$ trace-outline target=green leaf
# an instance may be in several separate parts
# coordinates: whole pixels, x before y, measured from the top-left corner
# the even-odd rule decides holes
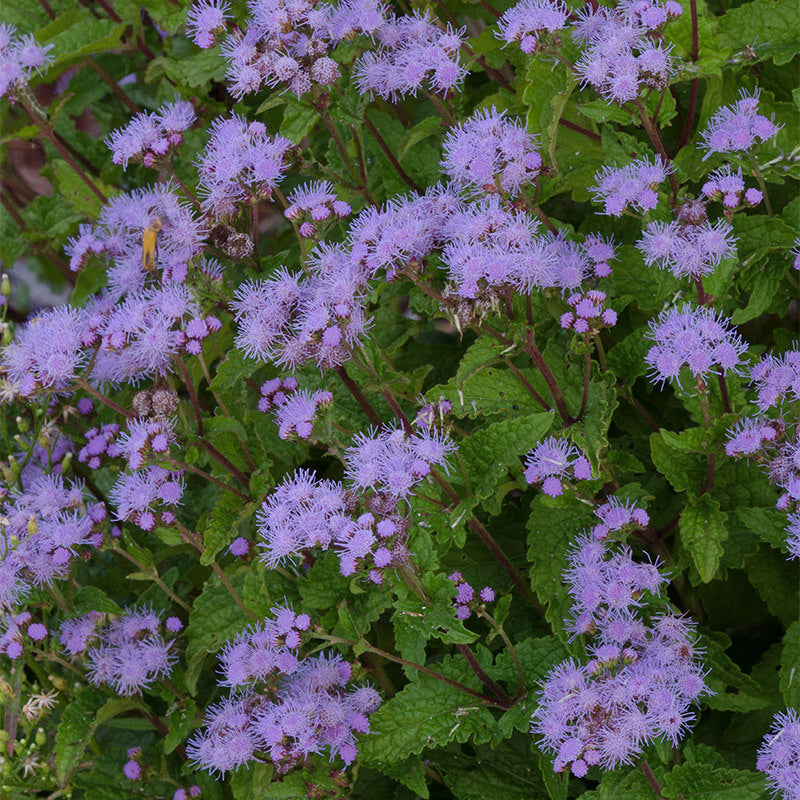
[[[730,646],[730,640],[725,634],[703,631],[700,643],[704,650],[703,659],[704,666],[709,670],[706,682],[714,694],[704,697],[702,703],[708,707],[722,711],[749,711],[762,708],[769,703],[760,684],[750,676],[742,672],[738,665],[725,653],[725,649]]]
[[[779,686],[785,702],[789,708],[800,708],[800,621],[795,620],[789,627],[783,639],[779,677]]]
[[[393,762],[433,747],[442,746],[452,741],[465,742],[469,740],[486,741],[495,724],[492,716],[480,701],[460,689],[423,674],[418,681],[409,684],[379,708],[370,718],[370,727],[374,734],[364,738],[360,743],[360,754],[364,761]],[[471,688],[476,688],[473,680]],[[434,667],[440,669],[438,662]]]
[[[438,116],[433,116],[423,120],[410,129],[404,138],[398,157],[402,159],[411,148],[419,142],[433,135],[441,134],[442,130],[442,119]]]
[[[544,787],[530,750],[529,737],[519,734],[511,740],[502,742],[499,746],[478,748],[474,757],[462,752],[436,754],[433,760],[439,772],[443,774],[445,784],[457,800],[537,800],[544,797]]]
[[[174,751],[186,738],[192,727],[193,722],[197,712],[197,708],[195,704],[191,699],[187,699],[185,706],[174,708],[168,715],[166,719],[168,728],[168,732],[164,739],[164,753],[168,754]]]
[[[81,760],[94,730],[96,716],[107,700],[107,696],[96,689],[87,687],[80,690],[75,694],[64,710],[56,732],[55,741],[55,754],[56,776],[60,785],[65,785],[71,773]]]
[[[248,504],[244,507],[241,499],[229,492],[224,491],[208,516],[203,535],[204,550],[200,560],[202,564],[207,565],[213,561],[219,551],[233,540],[238,533],[238,527],[241,521],[252,514],[255,509],[255,504]]]
[[[53,159],[49,165],[60,197],[77,212],[86,217],[93,218],[97,216],[103,204],[99,198],[75,172],[67,162],[61,159]],[[94,183],[107,197],[112,196],[116,193],[113,187],[108,186],[98,179],[94,179]]]
[[[735,507],[735,512],[741,523],[751,532],[754,537],[758,537],[775,548],[788,552],[786,546],[786,514],[773,507],[740,507]]]
[[[716,574],[723,551],[722,543],[728,536],[726,525],[727,515],[721,511],[720,504],[707,493],[698,498],[690,494],[687,504],[682,513],[679,524],[682,545],[688,550],[703,582],[709,583]]]
[[[471,435],[463,441],[458,451],[466,468],[473,498],[479,502],[486,500],[494,493],[499,482],[506,477],[509,469],[516,468],[518,472],[521,466],[520,457],[531,450],[552,426],[554,416],[553,412],[547,412],[515,417],[511,419],[493,423]],[[457,479],[459,473],[455,473],[453,480]]]
[[[677,446],[680,440],[669,436],[669,431],[662,430],[658,433],[653,433],[650,437],[651,458],[658,471],[665,476],[676,491],[683,492],[699,488],[706,479],[708,458],[701,452],[697,452]]]
[[[478,636],[466,628],[463,622],[456,617],[452,602],[455,592],[453,583],[442,574],[424,576],[424,582],[431,599],[429,603],[422,601],[414,595],[398,600],[392,617],[396,646],[405,659],[418,663],[425,663],[425,648],[429,639],[436,638],[446,643],[467,644],[474,642]],[[406,668],[406,673],[411,677],[416,673],[412,668]]]
[[[206,583],[200,595],[195,599],[186,630],[187,645],[186,652],[186,682],[190,693],[194,694],[202,667],[207,656],[215,654],[227,640],[233,637],[246,626],[247,621],[243,612],[216,576],[212,576]],[[235,589],[241,593],[242,578],[239,574],[230,579]]]
[[[757,590],[770,612],[779,618],[786,626],[798,618],[797,589],[797,578],[796,569],[786,561],[783,555],[763,544],[757,552],[748,558],[746,564],[746,572],[749,581]]]
[[[116,23],[107,18],[98,18],[82,8],[76,8],[60,14],[48,25],[36,32],[36,39],[41,43],[52,43],[54,47],[53,52],[55,59],[49,70],[50,75],[55,75],[89,55],[116,49],[120,44],[127,26],[121,23]]]
[[[741,52],[748,48],[749,52],[755,54],[755,58],[751,55],[746,56],[748,62],[772,59],[776,66],[787,64],[795,54],[800,53],[800,37],[797,26],[797,5],[791,0],[754,0],[729,10],[719,18],[719,31],[724,42],[735,51]]]
[[[764,776],[758,773],[734,769],[729,767],[712,769],[706,764],[700,763],[677,765],[665,778],[662,785],[662,793],[665,798],[687,800],[766,800]]]
[[[269,789],[274,770],[272,764],[260,763],[251,764],[244,768],[239,768],[231,774],[230,781],[231,791],[235,800],[262,800],[265,796],[264,791]],[[276,797],[281,795],[267,795],[271,797]],[[287,795],[291,797],[300,795]],[[279,786],[281,784],[273,784]]]
[[[528,558],[531,563],[530,572],[531,586],[540,601],[547,606],[546,617],[555,633],[564,641],[567,637],[564,631],[564,621],[570,614],[571,602],[562,575],[567,566],[567,553],[574,543],[576,535],[593,524],[594,516],[586,506],[576,501],[568,501],[568,505],[553,507],[552,501],[543,494],[539,494],[533,500],[527,525],[528,533]]]

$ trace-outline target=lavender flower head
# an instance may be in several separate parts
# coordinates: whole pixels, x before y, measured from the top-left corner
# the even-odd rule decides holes
[[[65,305],[38,313],[18,329],[15,338],[5,349],[0,358],[0,367],[7,375],[17,392],[24,397],[30,397],[46,391],[60,391],[68,388],[89,357],[83,348],[82,335],[86,325],[86,314],[84,310]]]
[[[249,122],[244,118],[234,114],[228,117],[217,118],[211,125],[209,142],[197,161],[202,206],[205,213],[216,219],[232,218],[243,205],[271,197],[272,191],[281,181],[288,166],[289,153],[293,144],[282,136],[270,137],[262,122]]]
[[[448,27],[444,30],[433,24],[428,15],[415,12],[411,15],[388,20],[376,33],[379,44],[378,50],[364,53],[354,64],[352,73],[361,94],[372,93],[393,101],[408,95],[414,96],[424,84],[435,93],[446,94],[455,89],[462,81],[466,72],[459,59],[465,30]]]
[[[725,153],[747,151],[757,144],[772,139],[783,126],[775,124],[772,118],[768,118],[758,113],[760,92],[756,90],[752,95],[742,90],[740,99],[734,105],[721,107],[711,118],[701,133],[702,145],[707,151],[704,160],[714,153]]]
[[[74,272],[84,267],[94,255],[102,255],[108,265],[110,297],[115,301],[127,294],[142,290],[150,276],[142,260],[142,239],[144,230],[159,224],[155,267],[164,281],[182,283],[186,277],[189,262],[200,254],[205,233],[204,225],[194,217],[191,207],[176,193],[173,184],[157,184],[114,197],[102,208],[96,226],[81,225],[78,236],[70,239],[65,250],[70,259],[70,267]]]
[[[187,15],[187,33],[197,46],[203,49],[208,49],[214,46],[217,33],[225,29],[227,20],[230,16],[230,4],[225,0],[199,0],[192,5]]]
[[[541,48],[543,38],[546,42],[549,34],[551,35],[565,27],[570,13],[569,8],[558,0],[523,0],[504,12],[498,21],[497,37],[509,43],[518,42],[523,53],[530,54]]]
[[[542,483],[542,492],[555,498],[563,493],[563,481],[572,477],[577,480],[586,480],[591,478],[591,466],[585,454],[567,440],[549,437],[537,445],[525,458],[525,479],[529,484]]]
[[[678,221],[667,223],[656,221],[648,223],[641,238],[636,244],[648,266],[655,265],[662,269],[668,269],[677,277],[700,277],[710,273],[724,260],[732,257],[735,252],[735,240],[731,226],[726,220],[719,220],[713,224],[707,220],[699,224],[684,224]]]
[[[105,141],[112,153],[112,161],[127,168],[128,163],[142,161],[145,166],[152,167],[165,158],[183,142],[182,133],[192,125],[196,118],[194,108],[190,102],[177,100],[163,105],[154,113],[142,112],[134,116],[126,126],[113,131]]]
[[[320,225],[328,220],[341,219],[349,215],[351,211],[349,204],[337,198],[333,185],[327,181],[317,181],[304,184],[293,191],[288,198],[290,204],[284,213],[285,217],[295,222],[300,222],[299,229],[300,234],[307,237],[315,235]]]
[[[611,534],[631,528],[645,528],[649,523],[649,516],[645,510],[639,507],[632,501],[626,501],[613,495],[595,509],[594,513],[601,520],[591,530],[592,537],[598,540],[604,540]]]
[[[175,520],[175,513],[170,509],[180,503],[184,488],[182,472],[169,470],[156,466],[149,466],[131,473],[122,473],[110,490],[109,496],[117,509],[117,520],[130,520],[144,530],[153,530],[157,524],[171,525]]]
[[[263,550],[262,558],[271,568],[286,561],[299,556],[305,550],[330,547],[336,535],[345,523],[349,502],[342,485],[333,481],[319,480],[309,471],[299,470],[276,487],[262,505],[257,517],[259,545]]]
[[[534,182],[542,167],[542,159],[537,149],[534,137],[528,134],[520,122],[506,118],[504,114],[493,107],[476,112],[465,121],[448,132],[443,144],[444,158],[442,162],[443,171],[457,184],[479,191],[494,191],[518,194],[522,186]]]
[[[665,164],[658,158],[651,160],[647,157],[633,161],[619,169],[617,166],[605,167],[594,175],[596,185],[591,188],[596,202],[603,202],[606,215],[621,216],[629,206],[644,212],[655,210],[658,200],[658,188],[674,170],[674,166]]]
[[[118,694],[125,696],[139,694],[155,680],[161,677],[168,677],[177,658],[170,651],[171,645],[160,634],[161,616],[147,607],[131,607],[99,631],[99,644],[88,651],[88,672],[90,681],[94,684],[111,686]]]
[[[671,46],[664,46],[652,34],[661,30],[665,22],[683,12],[679,3],[670,1],[665,4],[645,0],[645,2],[622,2],[612,9],[605,6],[586,7],[577,15],[578,19],[573,28],[573,37],[587,46],[575,69],[584,83],[590,85],[606,100],[620,104],[636,99],[644,88],[665,89],[674,70],[673,59],[670,54]]]
[[[632,763],[648,743],[662,739],[676,746],[694,719],[689,707],[703,694],[708,693],[691,623],[670,613],[646,615],[646,597],[658,594],[666,579],[654,564],[636,564],[627,548],[613,548],[583,535],[570,555],[570,565],[565,575],[573,601],[572,632],[591,635],[586,661],[565,660],[552,669],[544,681],[532,725],[544,748],[554,754],[554,771],[569,771],[582,778],[594,764],[606,769]]]
[[[686,304],[679,309],[673,308],[661,313],[651,326],[646,336],[655,342],[644,358],[652,370],[651,379],[662,383],[678,377],[683,368],[687,367],[696,378],[717,372],[723,374],[729,370],[737,370],[747,346],[731,326],[730,320],[705,307],[693,309]]]
[[[0,531],[0,609],[10,609],[27,596],[33,587],[50,586],[56,580],[68,576],[71,560],[85,548],[94,545],[97,527],[105,520],[106,512],[103,503],[88,503],[84,497],[82,482],[67,481],[59,475],[41,474],[22,490],[14,489],[8,494],[2,509],[6,523]]]
[[[413,487],[427,476],[435,465],[446,466],[448,455],[455,450],[455,444],[445,435],[438,433],[420,432],[409,436],[400,428],[388,428],[381,431],[358,434],[353,445],[345,451],[345,475],[358,490],[372,489],[384,493],[394,498],[405,498],[412,492]]]
[[[34,71],[40,74],[54,61],[49,51],[54,47],[52,43],[39,45],[32,34],[18,34],[15,25],[3,23],[0,26],[0,97],[7,96],[12,103],[17,99],[17,94],[26,87]]]
[[[752,207],[759,204],[763,198],[762,192],[754,188],[745,189],[745,185],[741,168],[734,171],[728,164],[710,173],[706,182],[702,188],[703,194],[711,200],[721,200],[727,212],[735,210],[743,206]],[[744,201],[741,200],[744,194]]]
[[[780,355],[767,354],[752,368],[751,373],[752,382],[757,392],[757,403],[762,412],[777,406],[783,401],[794,402],[800,400],[800,351],[792,350]]]
[[[800,796],[800,717],[794,708],[775,714],[769,733],[765,737],[758,752],[757,769],[767,775],[767,784],[773,795],[788,800],[794,800]]]

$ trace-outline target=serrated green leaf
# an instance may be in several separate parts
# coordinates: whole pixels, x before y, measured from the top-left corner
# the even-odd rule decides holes
[[[790,0],[752,0],[737,7],[728,9],[719,19],[719,31],[724,42],[733,50],[740,52],[747,48],[756,57],[748,56],[748,61],[770,59],[778,66],[788,63],[796,53],[800,53],[800,42],[796,22],[797,6]]]
[[[482,703],[462,690],[439,681],[427,675],[421,675],[418,681],[409,684],[371,715],[370,726],[375,735],[364,737],[360,743],[360,755],[365,761],[390,762],[420,753],[427,748],[442,746],[451,741],[465,742],[471,739],[483,742],[495,724],[492,716]]]
[[[652,461],[660,473],[665,476],[676,491],[683,492],[698,489],[706,479],[708,458],[704,454],[674,447],[675,440],[670,440],[672,444],[668,444],[664,437],[664,431],[650,435],[650,447]]]
[[[691,494],[681,515],[679,526],[682,545],[688,550],[703,582],[707,583],[712,580],[717,571],[723,551],[722,544],[729,535],[726,527],[727,515],[721,511],[720,504],[707,493],[698,498]]]
[[[530,572],[531,586],[540,601],[547,606],[546,617],[556,635],[565,640],[564,621],[569,615],[571,604],[567,589],[562,580],[562,575],[567,566],[567,553],[573,545],[576,535],[592,524],[594,517],[591,510],[575,501],[566,506],[552,507],[544,495],[539,494],[533,500],[527,526],[528,558],[531,563]]]
[[[216,653],[228,639],[232,638],[246,626],[247,620],[243,612],[216,576],[211,576],[199,596],[195,599],[186,630],[187,647],[186,652],[186,683],[190,693],[194,694],[203,664],[207,657]],[[243,577],[236,575],[230,580],[235,589],[241,593]]]
[[[81,760],[94,730],[94,719],[109,698],[94,688],[84,688],[77,692],[64,710],[55,735],[55,756],[56,776],[61,786],[65,785],[71,773]]]
[[[726,768],[709,769],[708,765],[700,763],[691,764],[686,763],[676,766],[665,778],[662,785],[662,793],[665,798],[679,798],[695,800],[766,800],[764,776],[758,773]]]

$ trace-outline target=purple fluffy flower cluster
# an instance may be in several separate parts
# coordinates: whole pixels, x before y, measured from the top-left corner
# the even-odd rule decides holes
[[[567,240],[563,234],[537,234],[539,222],[525,211],[512,211],[505,208],[497,195],[490,195],[457,209],[449,216],[443,229],[446,240],[441,260],[459,298],[474,299],[480,297],[488,306],[493,302],[495,290],[506,285],[526,294],[538,289],[551,288],[575,290],[587,276],[594,274],[599,277],[608,275],[610,271],[607,261],[614,257],[614,249],[610,244],[595,237],[588,237],[583,245]]]
[[[497,36],[508,43],[517,42],[523,53],[530,54],[544,49],[551,40],[557,45],[559,41],[552,36],[565,27],[571,13],[567,5],[559,0],[523,0],[503,13],[498,22]]]
[[[726,165],[709,174],[706,182],[702,188],[702,193],[711,200],[721,200],[726,211],[731,212],[743,207],[752,207],[759,204],[763,198],[762,192],[754,188],[745,189],[741,168],[734,172],[730,166]]]
[[[237,99],[264,86],[275,87],[283,85],[298,97],[310,92],[315,86],[321,87],[333,83],[341,74],[339,65],[331,56],[331,51],[339,41],[363,34],[371,37],[387,23],[384,3],[380,0],[347,0],[336,7],[310,0],[251,0],[248,4],[251,15],[243,32],[236,31],[225,40],[222,50],[229,63],[227,75],[231,92]],[[213,44],[212,31],[221,27],[221,18],[206,10],[208,19],[202,29],[198,29],[195,40],[201,47]]]
[[[311,471],[299,470],[276,487],[262,505],[257,517],[260,545],[264,552],[262,558],[272,568],[313,548],[328,549],[347,518],[347,512],[353,509],[353,502],[340,483],[327,480],[317,480]]]
[[[495,592],[491,587],[486,586],[476,593],[473,586],[466,581],[461,573],[457,571],[447,577],[455,584],[456,592],[454,603],[457,618],[461,620],[467,620],[474,611],[495,600]]]
[[[442,243],[445,225],[451,214],[461,206],[461,201],[457,193],[449,187],[436,186],[420,196],[401,197],[386,203],[382,209],[366,207],[351,224],[349,232],[350,258],[366,276],[374,277],[380,269],[384,269],[389,280],[408,267],[416,265]]]
[[[409,435],[401,428],[387,428],[380,431],[359,434],[355,437],[354,444],[345,451],[345,476],[360,492],[369,489],[398,499],[407,497],[415,485],[424,479],[436,464],[447,469],[447,456],[455,450],[455,445],[446,435],[435,432],[421,432]]]
[[[305,390],[299,390],[291,395],[284,403],[277,407],[275,414],[281,440],[295,438],[307,439],[311,436],[317,411],[321,408],[330,405],[333,399],[332,393],[325,390],[317,390],[312,393]]]
[[[484,192],[503,192],[517,195],[523,186],[534,182],[542,169],[543,161],[536,147],[536,142],[520,122],[506,118],[504,112],[499,112],[493,107],[475,113],[464,122],[449,131],[443,143],[444,158],[441,163],[444,173],[457,185]]]
[[[601,541],[606,539],[613,533],[646,527],[649,523],[649,516],[645,510],[640,508],[632,501],[626,501],[613,495],[596,508],[594,513],[601,520],[591,530],[591,536],[595,539]]]
[[[134,384],[147,377],[163,376],[173,370],[173,358],[184,352],[196,352],[200,339],[222,326],[216,318],[202,316],[198,305],[190,291],[181,284],[167,284],[162,286],[153,286],[130,294],[119,304],[111,304],[109,296],[96,298],[90,311],[83,335],[84,345],[99,347],[91,375],[93,382],[117,384],[125,382]]]
[[[115,441],[119,432],[119,425],[115,423],[109,423],[97,428],[90,428],[85,432],[86,444],[78,451],[78,461],[86,464],[93,470],[99,469],[101,465],[101,456],[105,455],[109,458],[117,458],[123,453]]]
[[[106,519],[106,509],[102,503],[86,503],[82,483],[65,481],[61,476],[41,474],[22,490],[13,488],[8,494],[2,508],[4,523],[0,532],[0,609],[11,609],[25,598],[33,588],[52,585],[55,580],[66,577],[69,573],[70,562],[86,547],[98,547],[102,542],[102,535],[97,528]]]
[[[0,26],[0,97],[7,96],[12,103],[17,99],[17,94],[27,86],[33,72],[41,73],[54,61],[49,51],[53,48],[52,42],[41,46],[31,34],[18,34],[15,25],[3,23]]]
[[[756,91],[752,95],[742,90],[740,99],[735,104],[718,109],[701,132],[702,145],[707,151],[704,159],[715,153],[726,153],[749,150],[757,144],[773,138],[783,126],[775,124],[773,120],[758,113],[760,92]]]
[[[775,715],[769,732],[765,737],[758,752],[757,769],[766,775],[769,788],[773,794],[786,800],[796,800],[800,795],[800,716],[796,710],[790,708]]]
[[[404,518],[393,512],[392,505],[379,499],[369,505],[373,510],[355,516],[357,501],[340,483],[316,479],[309,471],[299,470],[275,489],[263,504],[257,517],[260,545],[264,552],[262,558],[269,566],[273,567],[312,549],[326,550],[334,546],[339,557],[341,574],[348,576],[363,572],[372,583],[381,584],[385,573],[408,559],[406,544],[408,524]]]
[[[65,250],[70,259],[70,268],[76,271],[85,266],[92,255],[104,255],[108,268],[108,284],[111,297],[116,301],[123,295],[143,289],[149,274],[142,258],[143,231],[158,225],[158,249],[155,267],[160,270],[162,281],[182,283],[186,278],[189,262],[200,254],[205,233],[204,227],[194,216],[190,207],[175,191],[170,182],[139,189],[113,198],[102,208],[96,225],[80,225],[78,236],[70,239]]]
[[[606,294],[599,290],[590,290],[584,294],[579,292],[572,295],[567,299],[567,303],[573,310],[564,313],[560,319],[560,326],[564,329],[570,329],[582,334],[594,333],[605,327],[613,327],[617,321],[617,313],[612,309],[604,309],[603,304],[606,299]]]
[[[563,482],[572,478],[576,480],[587,480],[591,478],[592,469],[589,461],[584,453],[566,439],[559,439],[548,437],[537,445],[525,458],[525,479],[528,484],[542,483],[542,491],[549,496],[556,497],[563,494]]]
[[[651,0],[625,0],[613,8],[600,5],[586,7],[578,14],[578,18],[572,29],[574,38],[586,45],[584,53],[576,65],[576,70],[583,82],[592,86],[602,97],[619,104],[634,100],[638,97],[643,88],[665,89],[674,68],[669,46],[663,46],[658,36],[666,22],[682,13],[680,4],[671,0],[664,4]]]
[[[298,667],[297,649],[302,645],[302,633],[310,628],[310,618],[305,614],[296,614],[289,605],[272,607],[271,612],[273,617],[246,631],[233,640],[227,642],[220,655],[221,684],[230,687],[237,687],[259,682],[273,682],[276,676],[292,674]]]
[[[674,169],[671,164],[667,165],[657,158],[652,160],[647,157],[633,161],[622,167],[606,167],[596,173],[594,177],[596,185],[591,188],[596,202],[603,202],[606,215],[621,216],[628,207],[633,207],[642,212],[655,210],[658,200],[658,187]]]
[[[170,652],[171,642],[166,641],[160,633],[161,615],[146,607],[125,608],[122,614],[97,631],[100,642],[88,651],[88,677],[93,684],[110,686],[119,694],[125,696],[139,694],[156,679],[169,676],[177,657]]]
[[[800,396],[800,351],[792,350],[780,355],[767,354],[751,368],[751,379],[757,395],[756,402],[762,414],[774,408],[778,409],[780,416],[773,418],[762,416],[744,417],[728,431],[728,439],[725,446],[726,454],[733,457],[754,456],[756,460],[766,466],[770,481],[784,491],[776,504],[780,510],[791,510],[800,500],[800,444],[797,438],[797,427],[792,415],[785,415],[783,405],[796,402]],[[800,539],[796,523],[789,522],[787,545],[793,557],[800,556]]]
[[[369,732],[368,715],[380,705],[379,693],[367,686],[358,686],[347,691],[353,668],[339,656],[323,654],[313,658],[304,658],[297,652],[302,640],[301,632],[309,628],[310,620],[306,615],[295,615],[290,607],[278,607],[272,610],[275,617],[248,631],[226,645],[222,655],[223,683],[237,692],[207,710],[204,727],[188,744],[187,751],[193,762],[212,773],[225,773],[252,760],[269,759],[279,774],[285,773],[311,753],[328,749],[332,757],[338,754],[347,765],[353,761],[357,752],[355,734]]]
[[[91,611],[80,616],[64,620],[59,627],[59,642],[68,655],[74,656],[85,652],[98,633],[98,626],[103,622],[103,613],[96,611]]]
[[[770,354],[765,356],[751,369],[751,379],[757,393],[757,404],[762,412],[777,406],[783,401],[793,402],[800,401],[800,351],[792,350],[777,356]]]
[[[353,65],[353,76],[360,93],[373,93],[393,101],[408,95],[416,96],[417,91],[427,82],[427,88],[444,96],[460,84],[467,72],[458,59],[466,31],[448,26],[443,30],[432,22],[428,15],[416,12],[408,16],[390,18],[374,33],[379,45],[378,50],[365,52]]]
[[[294,392],[298,389],[299,385],[296,379],[292,376],[283,379],[277,378],[266,380],[260,388],[261,399],[259,399],[258,406],[259,411],[266,413],[274,410],[285,403]]]
[[[680,221],[673,221],[668,223],[656,221],[648,223],[637,245],[648,266],[656,265],[662,269],[668,269],[677,277],[699,277],[710,273],[724,260],[732,257],[735,252],[735,240],[731,225],[723,219],[713,223],[706,220],[698,224],[687,224]]]
[[[141,161],[146,167],[153,167],[166,158],[183,142],[183,133],[195,122],[196,115],[191,102],[178,100],[163,105],[154,113],[142,112],[134,116],[126,126],[113,131],[105,141],[112,153],[112,161],[127,168],[128,163]]]
[[[60,391],[68,388],[86,362],[88,357],[83,348],[83,336],[86,324],[86,312],[69,306],[61,306],[40,312],[18,329],[15,337],[3,352],[0,367],[6,374],[14,390],[24,397],[30,397],[45,391]]]
[[[208,49],[214,46],[216,38],[216,34],[226,28],[226,20],[230,18],[230,4],[225,0],[198,0],[189,10],[187,16],[187,33],[197,46],[204,49]]]
[[[284,216],[295,223],[299,222],[298,230],[302,237],[312,237],[318,235],[321,224],[331,219],[342,219],[351,214],[351,208],[349,204],[337,198],[333,185],[327,181],[318,181],[304,184],[293,191],[288,198],[290,204],[284,212]]]
[[[182,471],[173,471],[157,466],[149,466],[131,473],[122,473],[110,490],[109,496],[117,509],[117,520],[130,520],[144,530],[153,530],[157,524],[169,525],[175,522],[176,517],[171,508],[180,503],[184,488]]]
[[[657,595],[666,581],[655,564],[636,564],[629,550],[583,536],[570,555],[570,565],[565,575],[573,601],[573,619],[568,627],[576,634],[584,633],[592,636],[585,663],[569,659],[555,666],[545,679],[533,721],[533,731],[541,737],[541,745],[555,755],[554,769],[558,772],[569,771],[582,778],[594,764],[608,770],[633,761],[651,741],[664,740],[676,746],[695,718],[689,707],[708,691],[698,656],[692,624],[668,612],[648,616],[645,612],[647,595]]]
[[[347,360],[351,351],[366,331],[368,323],[363,306],[367,280],[359,266],[353,264],[346,250],[338,246],[327,248],[320,246],[312,255],[311,275],[300,277],[282,268],[269,280],[249,281],[239,286],[232,306],[239,326],[235,343],[247,356],[263,360],[273,360],[276,364],[293,368],[310,360],[325,368],[335,367]]]
[[[129,421],[127,429],[117,440],[115,449],[127,460],[129,469],[134,470],[142,468],[148,458],[153,456],[158,457],[167,452],[175,440],[174,420],[169,420],[163,417],[156,417],[151,419],[145,419],[141,418]]]
[[[28,640],[38,643],[46,638],[49,633],[45,625],[34,621],[30,612],[25,611],[16,614],[0,613],[0,653],[13,660],[19,658],[23,653]]]
[[[272,137],[267,134],[265,125],[260,122],[249,122],[241,116],[234,115],[216,118],[210,128],[210,137],[205,149],[198,158],[199,189],[203,197],[202,206],[206,214],[216,219],[234,217],[242,207],[272,197],[272,191],[281,181],[286,171],[293,146],[289,140],[280,136]]]
[[[655,342],[644,358],[652,371],[652,379],[656,382],[666,382],[679,376],[682,369],[687,367],[696,379],[713,373],[720,374],[738,369],[747,345],[733,329],[730,320],[708,308],[692,308],[686,304],[680,308],[673,308],[661,313],[650,326],[646,336]]]

